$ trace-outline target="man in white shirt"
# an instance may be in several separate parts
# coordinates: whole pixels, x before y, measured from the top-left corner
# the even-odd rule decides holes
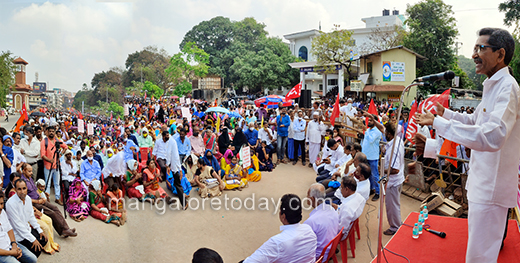
[[[352,126],[352,121],[347,117],[346,116],[354,117],[354,116],[357,112],[357,111],[354,106],[353,108],[351,97],[347,100],[347,104],[341,107],[340,108],[340,113],[343,115],[345,115],[345,119],[347,120],[347,125]]]
[[[31,199],[27,194],[27,184],[21,179],[17,179],[15,182],[16,195],[12,196],[6,203],[6,208],[9,221],[14,231],[16,241],[18,242],[27,248],[38,258],[41,253],[43,248],[47,242],[47,238],[35,218]]]
[[[267,146],[266,147],[269,151],[269,156],[272,160],[272,156],[274,152],[274,147],[272,144],[277,141],[276,140],[276,136],[273,132],[268,126],[269,125],[265,124],[264,127],[258,130],[258,134],[259,146],[261,142],[265,141]]]
[[[66,150],[64,157],[66,157],[61,161],[60,165],[62,174],[62,181],[64,188],[66,197],[65,200],[68,200],[68,196],[69,188],[74,179],[76,178],[78,170],[78,167],[75,160],[72,159],[72,151],[70,150]],[[33,169],[33,174],[34,172],[34,167]]]
[[[291,123],[292,128],[294,131],[294,148],[293,165],[297,164],[298,159],[298,155],[299,149],[301,149],[302,159],[302,165],[304,166],[306,165],[305,161],[306,157],[305,152],[305,136],[306,122],[303,118],[303,112],[300,110],[298,113],[298,117],[293,119],[295,120]]]
[[[326,194],[324,186],[318,183],[312,184],[307,193],[307,198],[314,209],[311,213],[309,217],[304,223],[310,226],[316,235],[317,241],[316,258],[318,258],[327,244],[339,233],[339,218],[338,214],[331,205],[324,203]],[[324,253],[324,259],[326,259],[330,250],[330,248]]]
[[[510,75],[507,65],[511,62],[515,48],[515,42],[509,31],[493,28],[484,28],[479,31],[479,36],[474,47],[473,58],[476,64],[476,74],[483,74],[488,77],[483,84],[483,93],[482,100],[473,114],[461,113],[456,113],[437,103],[437,117],[430,113],[417,114],[418,125],[432,125],[439,135],[449,140],[472,149],[466,188],[469,203],[468,218],[468,244],[466,252],[466,262],[497,262],[506,223],[508,208],[516,206],[518,187],[518,164],[520,160],[520,122],[518,121],[520,94],[519,86],[514,77]],[[428,139],[424,151],[424,156],[432,158],[436,140]],[[417,141],[418,146],[425,143]]]
[[[388,122],[385,126],[385,137],[388,142],[385,146],[385,161],[384,165],[385,171],[385,177],[390,168],[390,173],[386,187],[386,206],[387,218],[390,226],[391,227],[383,232],[386,235],[393,235],[399,228],[401,224],[400,199],[402,184],[405,180],[404,173],[404,145],[400,136],[394,137],[396,127],[394,123]],[[394,148],[392,155],[392,147]]]
[[[316,182],[321,182],[322,180],[331,179],[331,173],[335,168],[336,162],[342,158],[345,155],[343,147],[337,141],[333,139],[329,139],[327,142],[327,146],[330,150],[329,155],[325,157],[325,153],[323,159],[320,163],[316,163],[312,166],[315,166],[315,169],[318,174],[317,179],[316,177]]]
[[[296,263],[310,263],[315,262],[316,258],[317,238],[311,227],[306,224],[300,224],[302,217],[302,206],[300,198],[293,194],[286,194],[281,199],[279,218],[283,225],[280,227],[281,233],[272,237],[267,241],[250,256],[243,261],[245,263]]]
[[[353,222],[362,214],[366,202],[365,198],[356,192],[357,186],[355,179],[349,176],[342,177],[341,192],[344,199],[341,205],[338,210],[340,223],[339,224],[339,228],[344,227],[343,231],[344,235],[342,240],[345,239],[349,232]]]
[[[167,167],[170,164],[167,162],[168,156],[167,158],[168,150],[168,142],[170,138],[168,131],[163,131],[162,133],[162,137],[160,140],[156,140],[156,142],[152,152],[152,158],[156,158],[158,166],[159,166],[161,173],[161,177],[163,181],[165,180]]]
[[[367,201],[370,195],[370,183],[369,179],[371,174],[370,166],[365,162],[363,163],[359,163],[357,168],[356,169],[352,174],[356,180],[357,184],[357,187],[356,192],[357,192],[365,198]]]
[[[320,151],[320,147],[323,134],[326,128],[323,123],[319,120],[319,116],[320,116],[318,112],[314,112],[312,116],[313,119],[308,123],[306,135],[306,140],[309,144],[309,167],[312,167],[315,162]]]
[[[24,246],[17,242],[15,238],[14,232],[8,218],[7,214],[4,210],[4,202],[5,198],[4,193],[0,191],[0,248],[4,253],[4,255],[0,256],[0,262],[18,262],[37,263],[37,257]]]
[[[180,182],[181,180],[181,166],[182,162],[180,158],[176,139],[174,137],[170,137],[168,141],[167,154],[167,158],[166,162],[168,166],[167,173],[169,174],[171,170],[173,175],[174,183],[172,186],[172,189],[175,188],[177,192],[177,195],[183,208],[185,209],[187,208],[186,197]]]

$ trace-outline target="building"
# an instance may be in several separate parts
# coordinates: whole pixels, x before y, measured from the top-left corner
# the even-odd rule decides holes
[[[362,20],[365,24],[365,28],[347,29],[353,32],[352,36],[355,46],[351,51],[351,57],[352,61],[349,79],[361,79],[363,83],[362,92],[369,93],[364,95],[374,95],[373,93],[381,93],[383,88],[374,86],[370,92],[365,92],[364,88],[370,89],[369,85],[383,85],[387,86],[392,85],[402,86],[401,90],[415,79],[415,70],[416,62],[411,56],[419,57],[421,59],[425,58],[412,51],[403,47],[384,51],[370,50],[370,41],[369,36],[377,30],[384,32],[393,32],[397,26],[403,28],[405,19],[403,15],[399,15],[398,11],[394,10],[390,16],[390,10],[383,10],[382,16],[363,18]],[[350,91],[350,87],[345,88],[344,76],[347,71],[339,65],[330,65],[336,67],[334,72],[326,74],[315,67],[317,63],[312,51],[312,39],[320,35],[320,30],[313,29],[283,36],[289,43],[289,48],[293,55],[301,58],[304,62],[289,63],[289,65],[300,70],[300,79],[302,83],[302,89],[312,90],[312,97],[322,96],[333,90],[338,90],[341,97],[344,97],[345,93]],[[375,68],[379,66],[378,62],[389,61],[391,66],[393,66],[402,65],[396,62],[402,61],[405,66],[405,81],[395,81],[395,72],[393,81],[387,78],[382,82],[382,77],[375,76],[383,71]],[[396,90],[389,93],[391,100],[399,92]],[[402,58],[396,57],[396,54],[406,56]],[[383,54],[384,60],[377,60]],[[365,63],[368,61],[370,69]],[[373,82],[367,83],[368,79]],[[380,96],[380,98],[385,98],[385,96]],[[392,87],[394,90],[398,88]],[[288,89],[283,92],[288,92]]]
[[[207,101],[213,101],[216,99],[222,98],[223,94],[225,94],[225,90],[223,87],[223,79],[218,76],[215,75],[211,76],[207,76],[200,79],[196,79],[192,81],[192,91],[194,99],[203,99]]]
[[[15,67],[15,83],[12,88],[13,103],[13,107],[16,111],[20,111],[22,108],[22,106],[25,102],[25,105],[29,105],[29,95],[31,90],[32,90],[31,86],[26,84],[26,66],[29,63],[19,57],[13,60]]]

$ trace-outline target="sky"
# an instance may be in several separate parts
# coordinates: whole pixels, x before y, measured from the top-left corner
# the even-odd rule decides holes
[[[407,5],[412,5],[418,1],[363,0],[359,1],[331,0],[128,0],[80,0],[56,1],[0,0],[0,51],[11,51],[15,57],[20,56],[29,63],[27,67],[27,83],[35,82],[35,72],[39,73],[39,81],[48,83],[48,88],[60,88],[74,92],[80,90],[84,82],[89,86],[94,74],[115,67],[123,67],[128,54],[133,53],[151,45],[163,48],[171,55],[179,52],[179,44],[187,31],[199,23],[217,16],[225,16],[236,22],[250,16],[265,24],[270,36],[284,37],[283,35],[318,28],[321,21],[322,31],[330,31],[336,23],[343,29],[364,28],[362,18],[380,16],[383,9],[398,10],[404,15]],[[470,58],[477,30],[483,27],[502,27],[512,32],[514,28],[508,28],[503,25],[504,14],[498,11],[499,3],[506,0],[444,0],[447,4],[452,5],[459,32],[457,41],[462,43],[458,53]]]

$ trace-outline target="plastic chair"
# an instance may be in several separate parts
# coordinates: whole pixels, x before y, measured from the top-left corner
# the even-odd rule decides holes
[[[355,220],[353,226],[354,229],[357,234],[357,239],[360,240],[360,235],[359,222],[359,218]]]
[[[139,161],[138,163],[138,167],[139,171],[142,171],[143,168],[146,167],[146,164],[148,160],[148,155],[150,152],[150,148],[146,147],[143,147],[139,149],[140,155],[141,156]]]
[[[320,255],[317,262],[322,262],[325,259],[324,256],[328,248],[330,247],[329,253],[325,261],[326,262],[327,262],[332,258],[334,263],[338,263],[335,251],[343,235],[344,226],[335,237],[325,246]],[[321,257],[321,261],[320,260]]]
[[[342,262],[346,263],[348,259],[348,246],[347,242],[351,243],[350,244],[350,248],[352,255],[353,258],[355,258],[355,231],[354,222],[351,222],[351,227],[348,234],[346,238],[339,243],[340,246]]]

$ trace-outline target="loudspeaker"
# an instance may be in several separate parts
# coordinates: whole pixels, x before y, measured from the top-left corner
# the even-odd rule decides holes
[[[299,107],[302,108],[311,108],[311,90],[301,90],[301,95],[299,99]]]
[[[203,90],[197,89],[195,90],[193,90],[193,98],[196,99],[203,99],[204,95],[203,97]]]

